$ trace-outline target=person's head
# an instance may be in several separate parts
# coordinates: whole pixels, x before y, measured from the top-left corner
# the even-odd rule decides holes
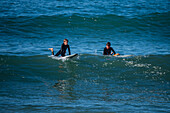
[[[68,39],[64,39],[64,45],[68,45]]]
[[[107,42],[106,47],[108,50],[110,48],[111,44],[110,42]]]

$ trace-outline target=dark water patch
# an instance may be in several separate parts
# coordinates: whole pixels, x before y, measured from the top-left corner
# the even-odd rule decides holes
[[[95,17],[83,17],[82,15],[78,16],[79,15],[66,16],[62,15],[56,16],[48,16],[28,17],[24,16],[22,17],[12,18],[8,17],[2,18],[0,19],[1,25],[1,34],[6,34],[9,36],[16,36],[21,38],[21,36],[25,38],[46,38],[55,37],[55,35],[61,37],[62,35],[66,35],[63,31],[67,32],[67,34],[71,34],[73,35],[89,37],[89,32],[93,36],[99,34],[103,36],[107,34],[112,36],[117,35],[120,33],[125,34],[129,34],[133,35],[135,34],[139,34],[143,35],[143,33],[146,33],[154,36],[155,35],[169,36],[169,30],[168,32],[169,26],[169,13],[164,13],[162,14],[154,14],[151,16],[136,18],[128,18],[121,16],[111,15],[107,15]]]

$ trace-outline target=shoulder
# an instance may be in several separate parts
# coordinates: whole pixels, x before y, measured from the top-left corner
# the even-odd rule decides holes
[[[108,49],[106,48],[105,46],[104,50]]]
[[[110,47],[111,50],[114,50],[112,49],[114,48]]]

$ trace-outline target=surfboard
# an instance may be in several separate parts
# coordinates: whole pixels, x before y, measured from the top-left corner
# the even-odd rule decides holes
[[[61,60],[74,58],[75,57],[79,55],[77,54],[71,54],[73,55],[69,55],[62,57],[52,55],[48,57],[52,57],[52,59],[55,59],[60,60],[61,58]]]
[[[130,57],[134,55],[121,55],[118,53],[112,56],[117,57]]]
[[[65,58],[72,58],[78,55],[79,54],[71,54],[73,55],[69,55],[62,57]]]
[[[117,56],[113,56],[116,57],[130,57],[134,55],[115,55]]]

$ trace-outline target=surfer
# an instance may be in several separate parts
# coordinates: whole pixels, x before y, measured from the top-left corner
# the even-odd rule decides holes
[[[112,55],[114,52],[114,55],[112,56],[120,55],[118,52],[116,55],[116,53],[112,47],[111,46],[110,48],[111,44],[110,42],[107,42],[105,49],[104,47],[103,55]],[[112,54],[111,52],[112,50]]]
[[[64,41],[62,45],[61,44],[61,49],[57,52],[55,56],[57,56],[61,55],[62,57],[65,56],[66,51],[68,48],[69,55],[71,55],[70,48],[68,44],[68,40],[66,39],[64,39]],[[53,55],[54,55],[54,51],[53,48],[49,48],[47,49],[51,50],[52,54]]]

